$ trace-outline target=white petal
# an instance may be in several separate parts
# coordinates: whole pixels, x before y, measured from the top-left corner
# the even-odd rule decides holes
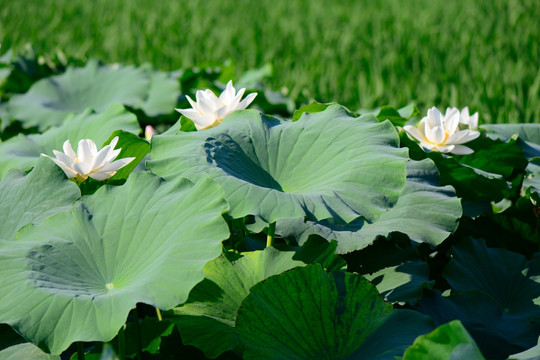
[[[221,120],[215,120],[214,122],[207,126],[206,126],[200,130],[208,129],[216,126],[220,124],[221,122]]]
[[[455,147],[455,145],[440,145],[435,147],[436,150],[442,153],[447,153],[452,152]]]
[[[473,153],[474,151],[468,147],[463,145],[455,145],[453,150],[451,151],[453,154],[460,155],[465,155]]]
[[[207,114],[213,113],[217,105],[211,98],[207,98],[203,93],[202,91],[197,91],[197,103],[200,109],[201,113],[206,115]],[[209,92],[213,94],[211,91]]]
[[[184,116],[190,119],[195,122],[198,121],[199,118],[203,118],[205,116],[202,114],[194,109],[174,109],[179,112]]]
[[[192,100],[189,96],[186,95],[186,97],[188,101],[194,110],[195,110],[200,114],[202,114],[202,112],[200,108],[196,102]],[[177,109],[177,111],[184,110],[182,109]]]
[[[95,144],[92,140],[88,139],[83,139],[79,141],[77,152],[79,162],[87,163],[91,164],[93,156],[95,156],[97,152],[97,149]]]
[[[468,124],[469,122],[469,108],[466,106],[461,110],[460,117],[461,118],[460,121],[461,122],[465,124]]]
[[[224,106],[218,110],[215,117],[217,119],[222,120],[228,115],[232,112],[230,108],[230,106]],[[234,109],[233,110],[234,112]]]
[[[90,177],[96,180],[104,180],[108,179],[117,173],[115,172],[117,171],[113,171],[111,172],[98,172],[90,173],[89,176]]]
[[[96,172],[105,172],[116,171],[120,169],[128,164],[136,158],[134,157],[129,157],[125,158],[119,159],[111,163],[104,166]]]
[[[45,154],[41,154],[41,155],[51,159],[52,160],[62,169],[68,178],[72,178],[76,176],[77,172],[72,169],[56,159],[49,156]]]
[[[420,141],[421,146],[429,150],[436,150],[437,146],[433,144],[427,142],[423,140]]]
[[[232,97],[234,98],[238,98],[241,99],[245,92],[246,88],[241,88],[236,95],[237,96]]]
[[[427,124],[428,124],[430,128],[432,128],[436,126],[442,126],[443,122],[443,117],[440,111],[435,107],[433,107],[428,110],[427,115]]]
[[[451,135],[455,132],[459,124],[460,120],[460,112],[455,108],[449,108],[446,112],[444,120],[444,127],[447,132]]]
[[[470,116],[469,121],[469,128],[473,130],[479,129],[478,128],[478,112],[476,112],[476,113]]]
[[[211,127],[215,126],[216,122],[219,123],[219,121],[212,115],[213,116],[208,115],[199,119],[196,123],[194,120],[195,127],[196,125],[197,130],[202,130]]]
[[[63,147],[64,153],[68,156],[73,159],[73,162],[77,157],[77,156],[73,149],[69,140],[68,140],[64,142]]]
[[[444,141],[445,137],[445,129],[441,126],[437,126],[430,129],[426,128],[426,138],[433,143],[437,144],[441,144]]]
[[[231,102],[233,98],[234,99],[236,92],[235,88],[233,87],[232,80],[230,80],[227,84],[225,89],[222,93],[219,98],[220,103],[225,104]]]
[[[236,95],[236,96],[230,103],[226,104],[229,109],[229,112],[232,112],[238,110],[238,108],[241,98],[243,95],[243,90]],[[245,89],[241,89],[244,90],[245,92]]]
[[[425,138],[424,134],[419,131],[419,129],[413,126],[410,125],[406,125],[405,124],[404,129],[407,133],[409,135],[413,138],[419,141],[423,141],[426,139]]]
[[[73,164],[73,168],[77,173],[82,175],[86,175],[92,171],[92,167],[91,163],[81,162]]]
[[[57,159],[68,167],[72,167],[74,161],[72,158],[65,154],[59,151],[55,150],[53,150],[53,152]]]
[[[107,145],[97,153],[93,160],[92,167],[95,169],[99,168],[103,166],[112,160],[107,161],[107,159],[109,155],[112,151],[112,147],[109,145]]]
[[[108,153],[105,159],[105,163],[109,163],[115,159],[120,153],[121,152],[121,148],[113,150],[110,150]]]
[[[468,142],[477,138],[480,134],[479,132],[472,130],[463,130],[454,134],[447,139],[447,143],[452,144],[462,144]]]
[[[241,101],[237,107],[238,110],[242,110],[247,108],[255,98],[257,95],[257,93],[251,93],[247,95],[245,99]]]
[[[418,126],[418,130],[422,133],[424,138],[425,138],[426,131],[427,117],[425,117],[419,122]]]
[[[109,146],[113,149],[115,148],[118,142],[119,138],[117,135],[115,138],[113,138],[109,144]]]
[[[197,91],[197,101],[200,107],[203,112],[212,111],[221,106],[221,103],[218,98],[210,89],[207,89],[203,91]],[[205,111],[205,107],[209,108],[210,110]]]

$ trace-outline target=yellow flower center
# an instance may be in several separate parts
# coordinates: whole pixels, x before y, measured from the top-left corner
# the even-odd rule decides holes
[[[430,144],[438,146],[443,145],[445,144],[449,136],[448,130],[447,132],[445,129],[445,134],[444,138],[440,143],[436,143],[429,140],[429,138],[425,137],[425,141]]]

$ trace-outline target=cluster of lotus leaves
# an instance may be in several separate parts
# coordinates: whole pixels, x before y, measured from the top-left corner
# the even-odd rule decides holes
[[[179,310],[191,291],[205,276],[204,267],[221,254],[222,241],[230,236],[224,213],[233,218],[251,217],[264,226],[276,222],[278,234],[295,239],[303,245],[312,233],[337,242],[337,252],[344,253],[365,248],[378,236],[397,231],[408,235],[412,240],[437,246],[455,229],[462,208],[452,188],[438,186],[437,170],[431,160],[411,161],[405,148],[400,148],[398,135],[390,122],[379,122],[372,114],[354,118],[344,107],[333,105],[321,112],[304,114],[296,121],[282,121],[253,110],[239,111],[228,117],[217,127],[197,132],[183,132],[175,128],[152,139],[148,171],[132,173],[125,184],[118,186],[105,185],[91,195],[81,196],[79,188],[49,159],[39,157],[44,148],[61,149],[61,140],[78,138],[85,121],[91,132],[114,121],[117,129],[135,132],[134,121],[122,107],[113,106],[101,114],[82,113],[39,135],[19,136],[0,145],[0,151],[12,157],[1,160],[15,165],[25,144],[31,144],[24,165],[3,175],[0,185],[0,288],[0,323],[7,323],[33,343],[53,354],[60,354],[74,341],[109,341],[115,336],[136,303],[141,302],[163,309],[175,309],[173,317],[185,313],[189,307]],[[293,303],[295,299],[286,299],[285,309],[271,309],[252,299],[258,295],[272,305],[273,297],[296,293],[312,298],[308,285],[296,290],[290,287],[290,283],[306,284],[318,281],[329,290],[328,297],[310,305],[318,313],[334,313],[343,306],[340,292],[345,290],[354,312],[343,316],[343,324],[333,329],[331,342],[352,330],[364,332],[362,337],[345,339],[346,343],[324,345],[339,347],[345,357],[367,346],[374,355],[395,345],[396,349],[412,343],[414,337],[407,327],[396,327],[400,320],[408,319],[427,332],[432,329],[431,323],[419,314],[406,312],[392,313],[391,307],[379,298],[374,287],[358,276],[344,273],[326,274],[320,267],[312,266],[271,281],[259,282],[268,277],[303,264],[292,260],[289,253],[265,255],[279,261],[269,270],[242,282],[247,289],[257,283],[260,288],[229,302],[231,310],[224,320],[235,343],[241,340],[250,356],[259,357],[262,343],[255,333],[264,334],[265,324],[256,320],[280,314],[272,328],[301,317]],[[379,336],[381,331],[400,332],[394,345],[368,346],[366,339]],[[316,329],[308,344],[323,344],[326,324],[302,324],[303,334]],[[295,351],[295,344],[282,348],[280,343],[291,338],[284,333],[283,338],[265,342],[268,353],[278,356],[279,351]],[[247,254],[250,274],[260,261]],[[312,356],[315,346],[293,356]],[[362,323],[350,317],[356,314],[372,320]],[[223,349],[206,349],[217,354]],[[235,266],[223,263],[231,272]],[[364,302],[370,306],[355,307]]]
[[[378,236],[398,231],[406,234],[415,241],[438,245],[454,230],[461,215],[461,205],[452,187],[440,187],[437,169],[431,160],[411,161],[405,148],[400,148],[397,134],[390,122],[379,122],[372,114],[354,118],[344,107],[333,105],[320,112],[303,114],[297,122],[281,121],[252,110],[233,113],[217,127],[202,131],[185,133],[173,130],[153,138],[149,167],[152,172],[166,179],[184,176],[194,181],[208,175],[222,186],[231,208],[229,213],[234,219],[252,215],[260,225],[253,227],[259,231],[270,223],[277,222],[276,233],[296,239],[302,245],[312,233],[338,242],[338,252],[345,253],[366,247]]]

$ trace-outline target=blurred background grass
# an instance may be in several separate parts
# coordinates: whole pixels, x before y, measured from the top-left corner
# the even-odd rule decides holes
[[[540,0],[534,0],[381,0],[375,1],[345,0],[335,1],[313,0],[223,0],[217,1],[87,0],[0,0],[0,40],[3,52],[10,48],[19,49],[30,42],[38,52],[51,53],[58,49],[76,56],[130,64],[151,63],[162,71],[194,66],[219,65],[228,59],[232,60],[238,73],[270,63],[275,70],[267,85],[286,91],[295,98],[340,102],[354,110],[361,108],[368,109],[387,104],[398,107],[414,102],[425,112],[428,107],[467,106],[479,112],[483,123],[540,122]]]

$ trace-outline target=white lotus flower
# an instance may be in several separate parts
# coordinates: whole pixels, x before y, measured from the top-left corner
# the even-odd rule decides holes
[[[460,111],[456,108],[447,108],[446,112],[444,116],[435,106],[427,111],[427,116],[422,119],[417,127],[406,125],[404,129],[410,137],[414,138],[419,141],[422,146],[427,149],[444,153],[451,153],[459,155],[463,155],[473,153],[473,150],[463,144],[477,138],[480,134],[478,131],[469,129],[459,130],[459,123],[462,118],[467,120],[470,128],[472,119],[473,125],[477,125],[477,113],[470,118],[468,115],[468,108],[464,108],[466,116],[461,117]],[[476,123],[473,122],[476,117]]]
[[[469,107],[465,107],[461,110],[460,115],[459,123],[468,126],[469,128],[473,130],[477,130],[478,128],[478,112],[474,113],[473,115],[469,115]],[[456,108],[455,108],[450,108],[458,111],[460,110]]]
[[[466,108],[463,108],[460,114],[460,123],[468,125],[470,129],[477,130],[478,128],[478,112],[474,113],[473,115],[469,115],[469,111],[468,107],[464,107]]]
[[[219,98],[209,89],[196,91],[196,103],[188,96],[186,96],[192,107],[191,109],[175,109],[180,113],[193,121],[198,130],[210,128],[217,125],[228,115],[237,110],[244,110],[253,101],[257,94],[253,93],[247,95],[245,99],[240,101],[246,89],[242,87],[237,94],[231,80],[229,81],[224,91],[220,94]]]
[[[103,147],[98,153],[95,141],[88,139],[81,139],[78,144],[77,153],[74,152],[69,140],[65,141],[63,145],[64,152],[53,150],[56,159],[44,154],[40,154],[53,160],[64,172],[68,178],[76,178],[77,182],[81,182],[90,177],[97,180],[105,180],[113,176],[120,169],[136,158],[132,157],[124,158],[113,161],[119,154],[121,149],[114,150],[119,138],[115,137],[108,146]]]

